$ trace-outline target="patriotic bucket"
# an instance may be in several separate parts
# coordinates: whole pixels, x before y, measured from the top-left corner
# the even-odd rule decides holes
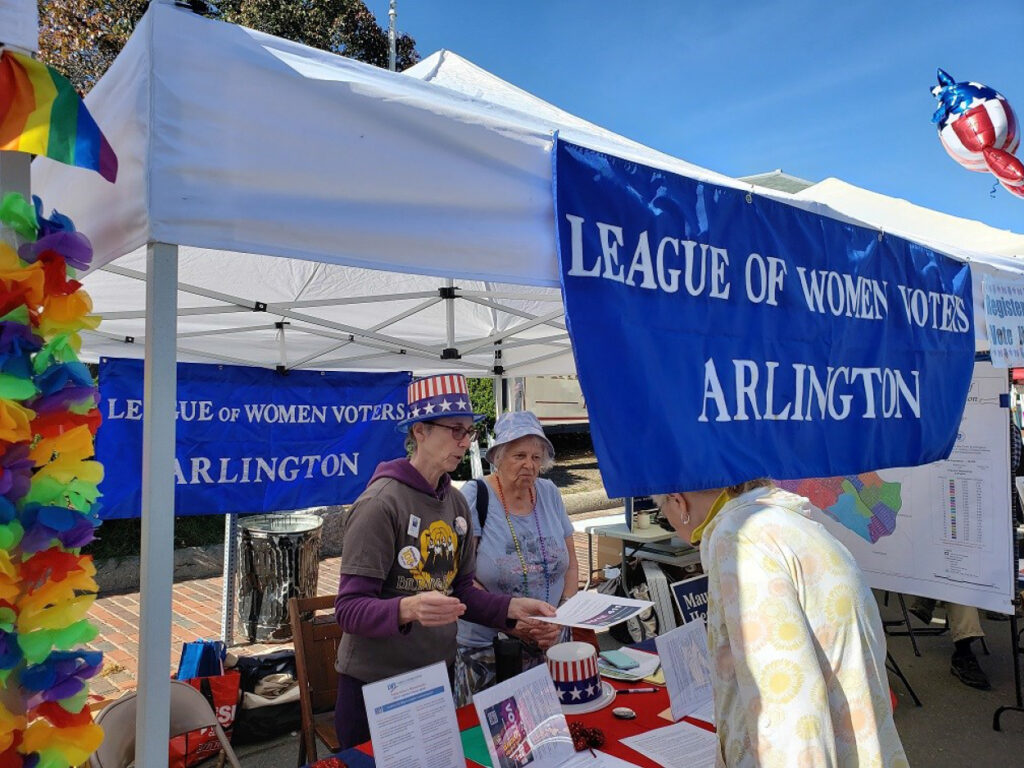
[[[554,645],[547,652],[547,666],[559,697],[560,702],[564,705],[575,705],[586,704],[596,700],[602,696],[602,687],[598,671],[597,654],[593,645],[583,642],[567,642]]]
[[[477,414],[473,412],[465,376],[461,374],[439,374],[413,380],[408,386],[407,397],[406,418],[396,424],[396,428],[404,434],[412,423],[450,417],[471,417],[475,423],[485,418],[485,414]]]

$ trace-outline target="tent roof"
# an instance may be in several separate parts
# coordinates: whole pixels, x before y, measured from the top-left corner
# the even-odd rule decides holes
[[[885,231],[902,236],[957,257],[972,261],[977,259],[1013,270],[1021,269],[1015,259],[1024,258],[1024,236],[1010,231],[994,228],[983,223],[932,210],[912,203],[855,186],[837,178],[828,178],[795,194],[794,199],[819,202],[838,212],[855,217]]]

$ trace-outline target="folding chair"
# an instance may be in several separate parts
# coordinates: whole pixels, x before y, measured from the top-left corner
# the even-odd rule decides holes
[[[90,757],[89,768],[127,768],[135,762],[137,697],[135,692],[130,692],[103,708],[94,721],[104,729],[104,740],[99,749]],[[170,685],[170,738],[204,728],[214,728],[224,754],[232,768],[242,768],[209,703],[201,693],[186,682],[171,680]]]
[[[337,649],[343,632],[333,616],[334,596],[322,596],[311,598],[289,598],[289,611],[295,650],[297,679],[299,686],[302,723],[298,761],[299,766],[318,760],[316,743],[318,739],[333,753],[340,750],[334,726],[334,709],[337,697],[338,675],[334,667]],[[316,615],[316,611],[329,611],[330,615]]]

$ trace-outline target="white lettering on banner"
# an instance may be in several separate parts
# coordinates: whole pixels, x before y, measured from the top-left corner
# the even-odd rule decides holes
[[[729,269],[731,264],[727,249],[710,244],[666,236],[653,243],[648,229],[633,233],[616,224],[598,221],[590,223],[580,215],[564,214],[569,226],[571,261],[568,277],[605,279],[643,290],[658,290],[668,294],[680,294],[680,275],[684,292],[690,296],[729,300],[731,292]],[[803,301],[809,311],[817,314],[871,321],[883,321],[889,318],[889,281],[864,276],[796,266]],[[964,298],[959,295],[896,285],[909,325],[954,333],[971,334],[971,323]],[[783,258],[751,252],[743,264],[745,298],[753,304],[779,305],[779,297],[784,294],[789,265]],[[589,225],[596,229],[599,253],[584,253],[584,231]],[[628,271],[620,256],[631,253]]]
[[[888,315],[887,282],[825,270],[809,270],[799,265],[796,269],[807,305],[812,312],[865,319],[885,319]]]
[[[570,227],[571,267],[567,275],[581,277],[599,277],[635,287],[634,274],[640,273],[643,277],[639,287],[649,289],[659,288],[668,293],[678,292],[678,274],[683,273],[686,291],[693,297],[706,293],[710,298],[729,299],[731,286],[726,278],[726,269],[729,265],[728,250],[706,244],[666,237],[659,241],[655,265],[651,264],[650,247],[648,234],[645,230],[637,236],[628,277],[625,276],[625,266],[619,262],[619,247],[626,245],[622,227],[602,222],[596,222],[602,251],[589,267],[585,265],[583,249],[583,217],[566,214]],[[682,265],[678,268],[666,268],[666,259],[671,258],[678,263],[682,247]],[[671,254],[665,247],[671,247]]]
[[[828,366],[824,373],[811,364],[795,363],[791,365],[793,400],[783,403],[776,402],[776,379],[780,363],[773,361],[733,360],[732,390],[734,394],[734,410],[730,412],[725,390],[713,359],[705,361],[702,411],[697,420],[703,423],[709,421],[709,405],[715,422],[759,420],[784,420],[803,421],[826,420],[842,421],[851,417],[867,419],[901,419],[905,417],[921,418],[920,374],[916,369],[906,372],[892,368],[840,366]],[[853,414],[853,400],[859,394],[863,401],[863,410]]]
[[[898,289],[903,300],[908,322],[923,327],[927,326],[944,331],[963,332],[970,328],[962,298],[955,295],[910,288],[900,285]]]
[[[342,405],[326,405],[259,403],[248,403],[241,407],[218,406],[212,400],[188,400],[178,402],[176,408],[176,419],[186,422],[207,422],[216,420],[227,423],[237,422],[243,412],[248,423],[283,424],[296,424],[353,423],[402,420],[405,416],[405,403]],[[141,421],[143,417],[143,401],[139,399],[121,399],[112,397],[105,400],[106,408],[105,421],[124,420]]]
[[[309,479],[316,477],[335,477],[358,474],[359,453],[347,454],[336,454],[271,457],[242,457],[238,458],[222,457],[215,459],[199,456],[188,458],[183,469],[181,460],[175,459],[175,481],[177,485],[206,485],[259,483],[280,481],[291,482],[300,478]],[[218,465],[218,472],[210,473],[215,460]]]
[[[118,402],[118,398],[108,398],[106,402],[107,406],[106,420],[141,420],[143,416],[142,413],[142,399],[126,399],[123,405],[119,406]]]

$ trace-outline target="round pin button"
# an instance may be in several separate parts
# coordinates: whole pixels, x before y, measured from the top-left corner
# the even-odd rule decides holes
[[[627,707],[617,707],[612,710],[612,713],[615,718],[627,720],[630,719],[635,719],[637,715],[636,715],[635,711]]]

